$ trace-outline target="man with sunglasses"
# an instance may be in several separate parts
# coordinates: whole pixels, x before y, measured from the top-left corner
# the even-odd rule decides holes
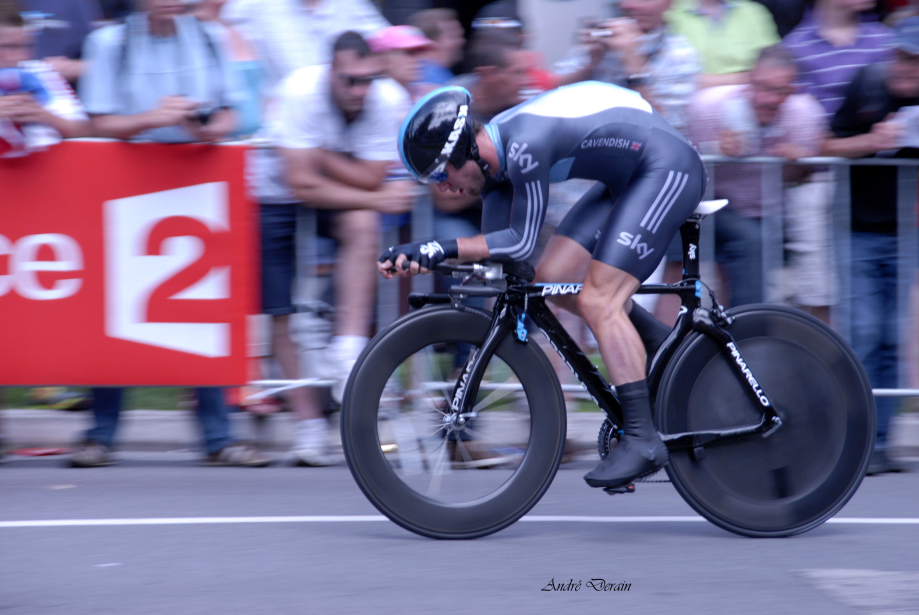
[[[399,124],[411,104],[407,93],[395,82],[382,76],[382,63],[359,34],[349,31],[340,35],[334,43],[331,65],[310,66],[293,71],[279,86],[275,102],[269,108],[263,134],[274,146],[274,150],[260,150],[255,161],[255,196],[262,205],[262,311],[273,316],[273,351],[287,378],[300,378],[297,350],[289,335],[289,318],[295,311],[291,294],[295,271],[295,241],[297,210],[302,206],[317,210],[318,234],[338,241],[334,280],[336,309],[335,332],[323,362],[324,371],[342,383],[333,388],[333,398],[339,395],[353,365],[369,338],[376,287],[374,263],[380,244],[380,216],[384,213],[403,213],[410,209],[416,193],[414,181],[387,181],[387,170],[397,159],[396,139]],[[291,400],[299,420],[293,452],[297,462],[306,465],[326,465],[329,459],[326,450],[329,429],[312,388],[293,390]]]
[[[597,182],[572,209],[549,241],[537,267],[537,281],[553,283],[585,281],[580,295],[554,297],[561,306],[582,316],[598,340],[601,353],[622,404],[625,432],[619,445],[584,479],[592,487],[618,487],[655,471],[668,462],[667,450],[654,427],[645,370],[647,354],[670,330],[630,300],[640,284],[654,271],[676,231],[699,204],[706,182],[704,166],[695,148],[636,92],[600,82],[584,82],[544,93],[500,114],[483,126],[469,119],[470,94],[462,87],[440,88],[419,101],[403,123],[399,139],[400,155],[417,180],[438,185],[439,190],[483,196],[482,234],[474,237],[394,246],[382,253],[378,267],[383,276],[422,274],[449,257],[472,261],[499,258],[521,260],[533,251],[546,211],[549,184],[577,177]]]

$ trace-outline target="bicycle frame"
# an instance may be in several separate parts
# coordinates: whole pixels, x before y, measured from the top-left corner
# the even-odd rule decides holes
[[[513,332],[521,343],[527,342],[526,315],[538,326],[616,429],[623,424],[621,407],[613,390],[559,322],[546,304],[546,296],[575,295],[581,291],[582,284],[533,284],[510,273],[505,280],[492,276],[489,285],[465,285],[475,276],[467,276],[463,284],[452,287],[448,295],[412,295],[410,302],[413,307],[439,303],[452,303],[455,309],[479,311],[460,302],[470,296],[496,297],[489,333],[481,346],[471,354],[454,388],[452,401],[453,419],[461,424],[475,416],[472,406],[478,392],[478,385],[493,354],[508,334]],[[675,326],[650,362],[648,382],[652,395],[658,388],[666,366],[675,351],[690,332],[697,331],[710,336],[719,342],[739,378],[745,382],[753,401],[763,409],[759,424],[726,429],[660,435],[669,449],[692,448],[697,459],[704,457],[704,445],[717,441],[753,434],[772,435],[781,425],[781,420],[738,349],[731,335],[725,328],[733,319],[713,300],[714,308],[702,308],[702,284],[699,274],[698,248],[702,215],[693,215],[680,229],[683,247],[683,277],[678,283],[641,285],[636,294],[675,294],[681,298],[681,306]]]

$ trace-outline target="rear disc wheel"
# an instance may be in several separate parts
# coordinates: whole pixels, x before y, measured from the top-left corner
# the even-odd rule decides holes
[[[855,492],[863,479],[874,443],[876,424],[874,402],[867,376],[851,349],[838,335],[821,322],[797,310],[780,306],[754,305],[730,311],[735,320],[729,329],[743,358],[784,423],[768,439],[759,434],[707,444],[701,460],[689,449],[671,450],[667,471],[681,496],[702,516],[729,531],[755,537],[786,536],[812,529],[838,512]],[[655,405],[658,425],[663,434],[742,427],[759,423],[761,407],[753,401],[747,381],[739,378],[730,362],[735,361],[714,338],[694,332],[680,345],[666,369]]]

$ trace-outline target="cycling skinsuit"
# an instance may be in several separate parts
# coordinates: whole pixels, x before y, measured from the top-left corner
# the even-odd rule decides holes
[[[546,211],[549,184],[577,177],[599,182],[575,204],[555,232],[577,241],[598,260],[634,275],[640,281],[646,280],[658,265],[675,233],[698,205],[706,185],[705,170],[697,151],[636,92],[613,85],[597,82],[584,82],[547,92],[496,116],[485,128],[497,149],[501,170],[494,178],[489,178],[483,191],[483,230],[490,254],[523,260],[533,251]]]

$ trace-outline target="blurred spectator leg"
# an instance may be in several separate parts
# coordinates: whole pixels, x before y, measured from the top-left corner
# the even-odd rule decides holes
[[[730,279],[731,306],[736,306],[763,302],[763,293],[761,220],[754,218],[744,218],[727,208],[715,213],[715,226],[717,261],[726,266]]]
[[[260,454],[251,447],[234,441],[230,432],[229,411],[224,398],[223,389],[219,387],[198,387],[196,391],[198,399],[195,410],[203,435],[206,454],[206,463],[213,465],[262,467],[270,464],[270,459]]]
[[[205,450],[208,455],[219,453],[222,449],[231,444],[232,440],[230,433],[228,409],[224,401],[222,388],[213,387],[201,387],[196,389],[198,401],[195,407],[195,412],[201,426],[204,440]]]
[[[287,398],[294,412],[298,422],[295,434],[295,441],[291,453],[296,464],[306,466],[323,466],[331,463],[327,450],[331,434],[328,420],[323,416],[316,391],[312,388],[300,387],[286,392]],[[272,317],[272,344],[273,354],[281,368],[286,379],[295,380],[301,378],[300,361],[297,347],[290,334],[290,315],[277,315]]]
[[[295,312],[291,292],[294,278],[297,224],[300,205],[263,205],[261,211],[262,312],[272,315],[271,343],[272,353],[281,369],[285,379],[296,380],[301,378],[299,349],[291,334],[290,326],[291,314]],[[329,438],[329,423],[322,417],[315,391],[307,388],[298,388],[287,391],[287,399],[297,419],[291,456],[298,465],[318,466],[328,465],[326,451]]]
[[[377,275],[376,262],[380,252],[380,213],[368,210],[337,211],[334,224],[334,233],[339,245],[338,261],[335,271],[336,320],[335,333],[328,350],[328,359],[335,362],[339,382],[332,388],[333,398],[339,403],[350,371],[369,340],[376,291]]]
[[[3,422],[2,415],[0,415],[0,458],[2,458],[4,451],[4,445],[5,447],[4,439]],[[5,404],[5,389],[0,386],[0,410],[2,410]]]
[[[873,388],[895,388],[897,384],[897,303],[896,299],[897,277],[897,237],[880,234],[853,232],[852,237],[852,346],[862,362]],[[889,397],[876,397],[877,417],[877,440],[868,473],[872,474],[898,470],[887,454],[886,449],[888,425],[897,400]]]
[[[86,432],[86,441],[103,445],[108,448],[112,448],[119,421],[123,398],[124,388],[115,387],[111,388],[96,388],[92,389],[94,426]]]
[[[830,205],[833,195],[833,185],[830,172],[815,173],[807,180],[785,190],[786,250],[792,255],[783,285],[785,295],[793,304],[829,325],[830,307],[836,300],[837,286],[834,250],[830,239],[831,231]]]
[[[124,389],[119,387],[111,388],[92,388],[94,426],[86,432],[84,440],[68,461],[72,467],[97,467],[109,465],[113,462],[111,452],[119,421],[123,398]]]

